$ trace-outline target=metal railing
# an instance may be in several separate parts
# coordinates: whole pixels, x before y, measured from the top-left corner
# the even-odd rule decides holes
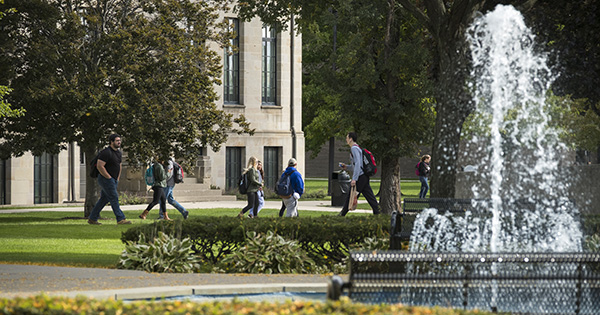
[[[600,314],[600,254],[583,253],[412,253],[397,251],[379,251],[375,252],[352,252],[350,256],[350,275],[349,282],[345,283],[337,276],[332,277],[329,285],[328,298],[336,299],[346,290],[350,298],[355,301],[368,303],[401,303],[407,305],[437,305],[447,307],[533,314]]]

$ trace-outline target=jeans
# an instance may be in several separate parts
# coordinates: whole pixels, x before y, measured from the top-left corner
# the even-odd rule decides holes
[[[287,210],[285,214],[285,217],[297,217],[298,215],[298,199],[295,198],[293,193],[292,196],[286,199],[282,199],[285,205]]]
[[[257,192],[258,204],[258,210],[254,212],[254,208],[250,209],[251,213],[256,213],[256,217],[258,215],[261,210],[264,206],[264,192],[260,190]]]
[[[174,186],[167,186],[164,190],[166,197],[167,202],[175,208],[183,215],[185,216],[187,212],[185,208],[178,203],[174,198],[173,196],[173,192]],[[161,217],[162,215],[162,210],[160,213]]]
[[[120,208],[119,203],[117,188],[118,181],[113,178],[108,179],[101,175],[99,175],[97,179],[98,184],[101,188],[101,193],[100,198],[90,213],[89,220],[97,221],[99,217],[102,210],[107,203],[110,203],[112,210],[116,217],[117,222],[127,219]]]
[[[371,207],[374,215],[378,215],[380,212],[378,203],[376,198],[373,192],[369,182],[369,177],[364,174],[359,176],[358,180],[356,182],[356,189],[359,193],[363,195]],[[350,193],[348,193],[345,203],[339,215],[344,216],[349,212]]]
[[[421,183],[421,187],[419,195],[419,198],[423,199],[426,198],[429,188],[427,177],[423,176],[419,176],[419,179]]]

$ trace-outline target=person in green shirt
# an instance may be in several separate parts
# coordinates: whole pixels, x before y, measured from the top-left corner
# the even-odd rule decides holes
[[[243,208],[237,217],[243,217],[243,215],[251,209],[254,209],[253,213],[250,214],[251,218],[257,215],[258,203],[258,198],[257,194],[262,185],[259,179],[259,174],[257,169],[258,161],[254,156],[250,156],[248,163],[247,168],[244,172],[247,176],[248,181],[249,183],[247,191],[247,196],[248,202],[247,206]]]
[[[157,163],[153,163],[153,167],[154,183],[152,187],[153,192],[153,200],[149,204],[145,210],[139,216],[142,220],[146,219],[149,212],[155,205],[160,203],[160,212],[165,215],[162,217],[166,220],[171,220],[168,216],[166,206],[166,196],[164,191],[167,185],[166,181],[167,177],[165,170],[163,166],[163,160],[157,159]]]

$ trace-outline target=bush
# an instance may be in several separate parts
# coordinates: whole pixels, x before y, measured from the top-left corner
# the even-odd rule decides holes
[[[188,238],[181,240],[159,231],[159,236],[151,241],[147,241],[146,236],[142,233],[137,242],[127,241],[126,248],[122,253],[117,268],[122,269],[137,270],[141,270],[149,272],[177,273],[192,273],[198,270],[200,266],[198,258],[191,254],[192,241]]]
[[[436,307],[429,308],[421,307],[403,306],[399,304],[389,305],[383,304],[371,305],[351,302],[348,298],[343,298],[339,301],[329,301],[325,303],[309,301],[265,302],[253,302],[236,300],[224,302],[220,301],[196,303],[191,303],[179,301],[138,301],[125,303],[121,301],[109,300],[97,300],[82,296],[74,298],[60,297],[51,297],[43,295],[33,297],[9,299],[0,298],[0,314],[135,314],[157,314],[167,312],[173,314],[313,314],[317,315],[324,314],[429,314],[449,315],[458,314],[468,315],[473,314],[493,314],[476,310],[471,311],[467,310]]]
[[[143,204],[147,203],[146,197],[127,192],[123,192],[119,194],[119,203],[122,205],[134,205]]]
[[[314,273],[318,272],[318,268],[314,262],[300,246],[295,240],[285,240],[284,238],[269,231],[264,235],[252,231],[247,233],[246,242],[244,246],[237,251],[225,257],[219,264],[215,271],[219,272],[240,273],[263,273],[267,274],[280,273]]]
[[[250,220],[227,217],[201,217],[193,218],[183,221],[158,221],[144,225],[135,226],[122,233],[121,241],[125,242],[137,240],[140,234],[145,234],[146,239],[154,239],[159,231],[171,234],[177,234],[190,238],[193,244],[192,249],[202,259],[214,264],[245,245],[248,231],[254,231],[259,234],[266,234],[269,230],[288,240],[295,240],[313,261],[320,266],[326,266],[331,269],[333,265],[339,263],[347,256],[351,245],[363,243],[366,238],[389,238],[390,217],[385,215],[373,216],[356,216],[342,217],[330,216],[286,218],[261,217]]]

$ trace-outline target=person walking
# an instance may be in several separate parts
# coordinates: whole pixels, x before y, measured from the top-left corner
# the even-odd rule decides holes
[[[167,178],[165,191],[166,201],[181,213],[184,219],[187,219],[190,213],[180,204],[176,201],[173,195],[173,191],[176,184],[175,181],[174,167],[176,162],[171,157],[165,166],[166,166]],[[159,219],[163,219],[164,216],[161,210],[159,217]]]
[[[257,193],[262,186],[262,183],[259,182],[259,174],[257,168],[257,159],[253,156],[251,156],[248,161],[247,168],[244,172],[247,176],[248,183],[247,196],[248,204],[242,210],[238,215],[238,217],[242,217],[247,212],[252,209],[258,209],[258,198]],[[254,217],[257,213],[251,212],[251,217]]]
[[[379,205],[370,185],[370,179],[363,171],[363,162],[362,150],[357,143],[358,135],[354,132],[349,132],[346,137],[346,141],[351,149],[351,162],[349,166],[343,163],[340,165],[343,169],[352,171],[352,179],[350,183],[352,187],[356,186],[356,190],[358,193],[363,195],[371,207],[374,215],[380,214]],[[346,201],[339,215],[344,217],[349,211],[350,194],[348,194]]]
[[[289,176],[291,188],[291,194],[287,195],[280,195],[286,208],[285,217],[298,217],[298,200],[304,192],[304,182],[301,175],[297,170],[297,162],[295,158],[291,158],[288,162],[288,166],[281,176],[277,186],[278,186],[278,193],[281,193],[281,186],[284,182],[284,177]]]
[[[104,149],[98,154],[97,167],[99,174],[97,181],[101,189],[101,195],[91,212],[88,219],[88,224],[97,225],[102,225],[98,221],[100,213],[106,204],[110,203],[112,210],[116,217],[117,224],[131,224],[131,221],[127,220],[123,212],[120,207],[118,197],[117,187],[121,172],[122,152],[119,150],[121,146],[121,136],[117,134],[111,134],[109,137],[109,146]]]
[[[421,183],[421,187],[419,195],[419,198],[424,199],[425,199],[429,189],[428,178],[430,174],[430,162],[431,158],[429,155],[426,155],[422,156],[421,161],[417,164],[419,175],[419,179]]]
[[[161,164],[162,160],[157,160],[157,162],[153,163],[151,167],[153,168],[154,183],[152,187],[153,193],[153,200],[149,203],[147,207],[139,216],[142,220],[146,219],[149,212],[155,205],[160,203],[160,213],[163,214],[163,219],[170,220],[166,208],[166,202],[165,189],[167,185],[166,182],[167,177],[163,165]]]
[[[264,206],[264,192],[263,188],[264,184],[263,185],[264,177],[264,172],[262,162],[259,160],[257,163],[257,167],[259,178],[259,182],[261,183],[261,187],[259,189],[257,193],[258,203],[258,210],[256,211],[255,212],[253,207],[249,212],[254,214],[254,217],[258,216],[259,212],[261,211]]]

